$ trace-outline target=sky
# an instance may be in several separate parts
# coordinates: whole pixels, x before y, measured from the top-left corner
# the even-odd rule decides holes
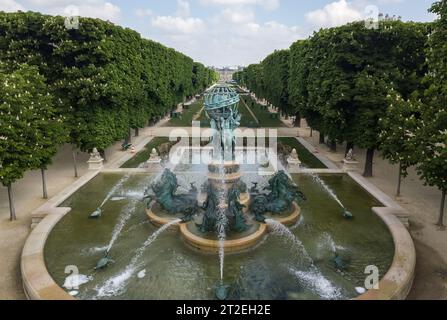
[[[295,41],[309,37],[313,32],[321,28],[336,26],[373,16],[377,17],[379,13],[401,16],[403,21],[433,21],[436,17],[426,11],[435,0],[0,0],[0,11],[13,12],[19,10],[26,11],[30,10],[50,14],[68,15],[72,12],[77,12],[81,15],[109,20],[116,24],[136,30],[144,37],[154,40],[173,48],[209,66],[245,66],[251,63],[256,63],[275,50],[287,48]]]

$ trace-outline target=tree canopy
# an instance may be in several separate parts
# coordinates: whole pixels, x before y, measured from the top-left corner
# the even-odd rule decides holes
[[[52,94],[62,101],[57,111],[65,117],[65,123],[69,130],[69,141],[85,152],[95,147],[103,150],[116,141],[127,137],[130,128],[144,127],[148,120],[164,115],[187,97],[200,92],[215,80],[215,72],[173,49],[167,48],[160,44],[143,38],[136,32],[98,19],[81,18],[79,29],[69,30],[65,28],[63,17],[30,12],[0,13],[0,60],[11,66],[22,63],[38,67],[39,73],[43,75]]]

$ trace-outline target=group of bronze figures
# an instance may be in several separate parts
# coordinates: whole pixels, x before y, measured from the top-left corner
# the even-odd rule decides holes
[[[242,182],[236,184],[227,191],[217,190],[211,183],[207,183],[201,188],[208,196],[200,208],[198,201],[198,190],[193,183],[188,193],[178,193],[179,185],[175,174],[167,168],[159,180],[148,189],[145,198],[149,209],[155,202],[163,210],[170,215],[180,217],[184,223],[192,221],[194,217],[203,211],[203,218],[201,224],[198,224],[200,231],[204,233],[216,231],[224,219],[226,223],[225,230],[240,233],[247,231],[250,227],[244,213],[245,205],[240,203],[240,194],[247,191],[247,186]],[[298,187],[284,171],[279,171],[268,181],[268,185],[261,192],[255,183],[250,190],[251,201],[249,207],[249,211],[254,217],[256,221],[263,223],[266,219],[265,214],[279,215],[290,212],[293,208],[293,203],[306,200],[305,196]]]

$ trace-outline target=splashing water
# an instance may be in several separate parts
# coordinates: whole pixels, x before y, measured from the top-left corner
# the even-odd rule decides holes
[[[272,219],[267,219],[266,222],[272,233],[281,237],[293,246],[299,252],[301,257],[308,263],[309,271],[302,271],[289,267],[289,271],[293,274],[308,287],[316,291],[322,298],[329,299],[335,299],[340,298],[341,294],[340,290],[334,286],[329,280],[324,277],[314,264],[313,260],[308,253],[300,240],[284,225]]]
[[[219,242],[219,257],[220,273],[220,277],[221,283],[223,282],[224,274],[225,247],[226,235],[226,229],[228,222],[227,217],[225,213],[225,208],[221,207],[223,208],[219,208],[219,213],[217,229]],[[226,198],[227,191],[225,187],[224,189],[218,192],[218,197],[219,203],[224,204],[227,199]],[[225,178],[225,169],[223,165],[219,167],[219,175],[222,180],[222,186],[226,185],[224,180]]]
[[[116,224],[112,233],[112,237],[107,248],[106,252],[110,252],[110,251],[121,233],[124,227],[135,211],[136,206],[138,202],[134,199],[133,199],[127,204],[129,205],[125,206],[120,215],[117,224]]]
[[[126,285],[128,281],[136,271],[138,262],[141,257],[146,249],[163,233],[171,227],[177,224],[181,223],[181,219],[176,219],[165,225],[160,228],[149,237],[143,245],[137,250],[135,255],[132,259],[130,263],[123,272],[109,279],[105,282],[103,286],[95,288],[97,292],[97,298],[114,296],[120,294],[124,290]]]
[[[80,274],[71,274],[66,278],[62,287],[70,290],[72,289],[76,289],[81,286],[93,280],[93,277]]]
[[[82,251],[82,255],[92,255],[96,254],[100,252],[105,252],[108,248],[108,246],[104,246],[102,247],[96,247],[84,249]]]
[[[320,184],[327,193],[344,209],[346,209],[346,208],[335,193],[320,177],[314,174],[309,174],[312,178],[315,181]]]
[[[224,271],[225,246],[226,234],[226,226],[228,222],[227,218],[225,214],[224,210],[219,210],[219,218],[218,229],[219,249],[219,253],[220,271],[220,275],[221,281],[223,281]]]
[[[346,249],[342,246],[337,245],[332,237],[329,233],[325,232],[322,236],[323,237],[322,241],[319,241],[319,244],[323,245],[327,245],[330,249],[332,253],[337,253],[337,251],[344,250]]]
[[[289,228],[277,221],[272,219],[266,219],[265,222],[269,227],[271,232],[285,240],[292,245],[299,255],[301,259],[302,257],[309,265],[313,265],[313,261],[301,241],[291,232]]]
[[[318,269],[314,266],[312,266],[310,271],[302,271],[289,267],[289,272],[296,276],[301,282],[304,282],[304,285],[311,289],[315,291],[324,299],[328,299],[333,300],[342,298],[341,294],[341,290],[333,285],[329,280],[324,277]]]
[[[120,189],[125,182],[130,178],[130,175],[125,175],[124,177],[120,179],[117,183],[109,192],[104,200],[99,207],[100,208],[102,208],[110,199],[116,192],[116,191]]]

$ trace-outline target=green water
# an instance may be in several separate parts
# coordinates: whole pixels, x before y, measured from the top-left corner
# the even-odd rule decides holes
[[[45,248],[45,258],[49,272],[61,287],[66,277],[65,268],[70,265],[77,265],[81,274],[91,277],[89,282],[80,286],[78,299],[214,299],[214,286],[220,279],[218,255],[201,253],[187,246],[176,231],[166,231],[144,250],[132,269],[126,268],[148,237],[158,229],[149,223],[142,203],[138,200],[154,177],[144,175],[135,175],[124,181],[103,208],[103,216],[98,220],[91,220],[87,217],[101,204],[115,184],[124,176],[113,174],[100,174],[66,201],[63,205],[72,207],[72,211],[59,222],[50,235]],[[302,243],[313,260],[316,268],[310,269],[302,251],[284,238],[269,234],[260,245],[247,252],[225,256],[224,277],[225,284],[231,285],[231,299],[347,299],[357,296],[355,287],[364,287],[364,270],[367,265],[376,265],[383,276],[391,265],[394,252],[393,241],[385,225],[370,210],[379,204],[346,175],[320,176],[334,191],[349,211],[356,215],[353,221],[344,220],[339,205],[310,176],[294,176],[309,200],[302,204],[302,218],[292,231]],[[115,261],[105,270],[95,272],[94,267],[102,255],[120,221],[124,221],[122,231],[111,250],[110,256]],[[349,263],[345,273],[337,272],[333,262],[333,245],[337,247],[338,254]],[[196,173],[189,176],[185,173],[178,179],[182,185],[195,180],[201,181]],[[264,181],[264,178],[251,175],[244,177],[244,181]]]

